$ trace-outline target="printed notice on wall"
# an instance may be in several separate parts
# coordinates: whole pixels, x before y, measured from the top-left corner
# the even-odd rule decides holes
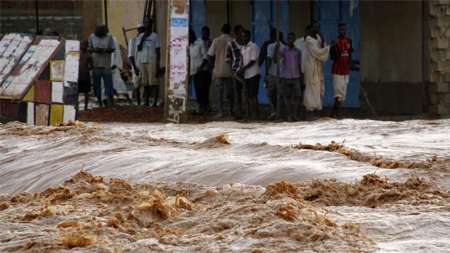
[[[64,73],[64,81],[69,82],[78,82],[79,62],[79,56],[80,56],[79,52],[71,52],[66,55]]]
[[[188,76],[188,57],[187,52],[189,43],[188,39],[189,29],[189,0],[169,0],[169,18],[170,22],[168,38],[169,57],[168,80],[168,98],[166,98],[168,102],[166,117],[168,121],[179,123],[182,116],[186,111]]]

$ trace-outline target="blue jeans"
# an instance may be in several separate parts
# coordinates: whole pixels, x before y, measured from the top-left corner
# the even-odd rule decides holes
[[[105,86],[105,92],[108,97],[113,97],[114,93],[113,87],[112,72],[110,68],[105,68],[95,67],[93,70],[93,77],[94,91],[96,96],[101,98],[102,94],[101,84],[102,84],[101,80],[103,79],[103,82]]]

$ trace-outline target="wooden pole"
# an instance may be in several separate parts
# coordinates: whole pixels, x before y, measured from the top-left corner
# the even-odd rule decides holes
[[[164,103],[164,119],[166,122],[168,118],[169,106],[169,100],[168,95],[170,80],[169,82],[170,74],[170,44],[169,46],[170,40],[170,20],[171,0],[169,0],[165,3],[167,3],[166,14],[166,44],[165,63],[166,67],[164,68],[166,69],[165,74],[165,83],[164,98],[165,96]]]
[[[124,37],[127,48],[128,48],[129,44],[128,46],[128,41],[127,32],[125,28],[126,27],[122,27],[122,30]]]
[[[275,1],[275,5],[276,11],[275,10],[276,26],[276,37],[277,45],[279,45],[280,41],[281,40],[279,34],[280,36],[280,3],[279,1],[281,0],[273,0]],[[277,87],[279,87],[280,77],[280,64],[279,57],[276,57],[277,61],[277,74],[276,79]],[[275,52],[273,53],[278,54],[278,52]]]
[[[142,22],[144,23],[147,16],[147,10],[149,2],[149,0],[147,0],[145,1],[144,12]]]
[[[230,13],[231,11],[230,0],[227,0],[226,3],[227,20],[227,23],[230,24],[231,24],[231,13]]]
[[[36,29],[36,33],[37,35],[40,31],[39,22],[39,11],[38,0],[35,0],[35,21]]]
[[[103,4],[104,6],[104,22],[107,27],[108,27],[108,11],[107,0],[104,0]]]

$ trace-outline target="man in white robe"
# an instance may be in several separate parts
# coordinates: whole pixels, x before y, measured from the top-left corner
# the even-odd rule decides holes
[[[318,24],[314,24],[311,30],[311,34],[306,37],[305,47],[303,60],[304,60],[303,66],[305,82],[304,103],[307,112],[319,111],[322,110],[322,99],[324,95],[324,79],[323,64],[328,59],[330,48],[330,46],[326,46],[320,33]]]

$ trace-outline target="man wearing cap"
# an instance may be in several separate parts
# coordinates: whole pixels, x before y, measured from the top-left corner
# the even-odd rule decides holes
[[[140,71],[137,65],[136,60],[137,45],[138,37],[145,31],[143,23],[139,23],[137,26],[137,31],[138,33],[136,37],[130,39],[128,45],[128,57],[132,67],[132,78],[135,90],[135,95],[139,106],[141,103],[141,95],[139,81],[139,77]]]
[[[144,32],[137,37],[137,46],[136,57],[137,65],[139,69],[139,74],[140,86],[144,86],[144,104],[149,107],[149,102],[150,96],[153,96],[153,106],[156,107],[157,105],[159,93],[159,84],[158,79],[161,75],[160,60],[160,40],[158,34],[152,31],[153,27],[152,19],[145,22]]]

